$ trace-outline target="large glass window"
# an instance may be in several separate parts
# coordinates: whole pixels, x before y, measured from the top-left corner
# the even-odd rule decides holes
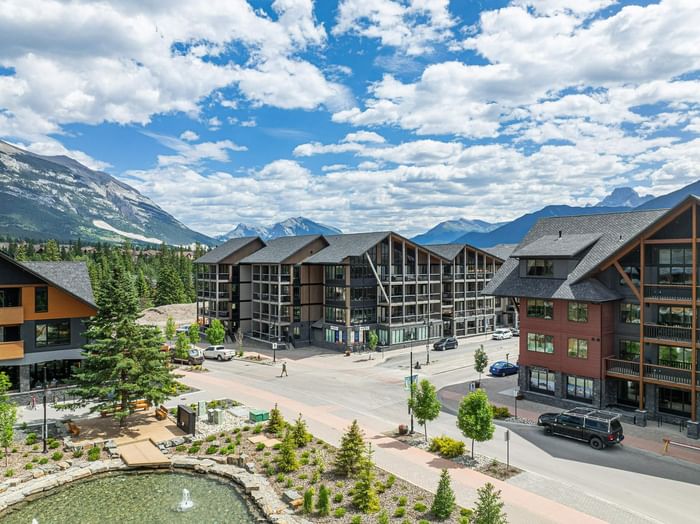
[[[640,324],[640,305],[632,303],[621,303],[620,306],[620,321],[624,323],[636,324]]]
[[[325,271],[325,281],[334,280],[344,280],[344,266],[340,265],[334,266],[325,266],[324,273]]]
[[[568,341],[568,356],[575,358],[587,359],[588,353],[588,348],[587,341],[583,339],[569,338]]]
[[[659,387],[658,389],[659,411],[666,412],[687,417],[690,417],[691,401],[691,391],[686,391]]]
[[[328,322],[341,324],[345,324],[345,308],[325,307],[325,321]]]
[[[70,320],[54,320],[56,321],[38,322],[35,325],[35,343],[36,347],[46,347],[63,345],[67,345],[71,343]]]
[[[574,302],[568,302],[568,315],[567,317],[569,321],[578,322],[588,322],[588,304],[584,303]]]
[[[527,276],[541,276],[550,277],[554,275],[554,264],[552,260],[542,259],[528,259],[527,262]]]
[[[553,319],[553,302],[545,300],[535,299],[528,299],[527,304],[527,316],[533,318],[541,318],[549,320]]]
[[[692,248],[660,248],[658,251],[658,282],[661,284],[680,284],[687,285],[692,284]]]
[[[639,383],[635,381],[618,381],[618,390],[617,401],[622,404],[637,406],[639,405]]]
[[[21,288],[0,288],[0,307],[19,307],[21,304]]]
[[[533,333],[528,333],[527,340],[528,343],[527,346],[528,351],[547,353],[552,354],[554,351],[553,336],[541,334]]]
[[[688,307],[666,306],[659,306],[658,311],[658,324],[676,326],[691,326],[692,320],[692,308]]]
[[[35,312],[40,313],[44,312],[48,312],[48,287],[44,286],[35,287]]]
[[[555,373],[547,370],[535,368],[530,368],[530,390],[532,390],[548,394],[554,394],[555,388]]]
[[[677,368],[690,370],[692,362],[692,351],[690,348],[659,345],[658,348],[658,362],[660,365]]]
[[[351,308],[351,324],[367,324],[376,322],[376,308]]]
[[[620,358],[625,359],[623,360],[639,361],[640,353],[640,345],[639,341],[629,340],[620,340]]]
[[[593,379],[575,376],[567,376],[567,397],[581,401],[590,402],[592,401],[593,393]]]
[[[345,302],[345,288],[343,287],[325,286],[325,295],[327,300],[332,301],[336,301]]]

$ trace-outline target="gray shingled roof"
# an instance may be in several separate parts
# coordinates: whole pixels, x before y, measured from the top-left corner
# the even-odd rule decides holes
[[[208,252],[201,257],[194,261],[194,263],[205,264],[215,264],[232,255],[239,250],[259,238],[260,237],[243,237],[239,238],[232,238]]]
[[[321,235],[304,235],[300,236],[295,236],[281,237],[274,239],[268,241],[266,246],[241,260],[240,263],[249,264],[268,264],[282,263],[288,258],[296,253],[310,243],[322,237]]]
[[[355,256],[361,256],[367,251],[392,233],[387,231],[385,232],[374,232],[350,234],[330,235],[323,235],[329,245],[304,261],[305,263],[326,264],[339,264],[348,257]]]
[[[562,234],[560,237],[558,233],[554,235],[545,235],[524,246],[520,246],[512,252],[511,256],[518,258],[544,257],[549,258],[570,258],[574,257],[590,246],[602,236],[602,233],[577,234]]]
[[[511,257],[503,265],[482,292],[486,295],[543,298],[589,301],[593,302],[615,300],[621,297],[594,278],[589,278],[603,262],[669,211],[667,210],[654,210],[604,214],[546,218],[540,220],[532,227],[515,252],[543,237],[557,235],[562,230],[562,235],[591,234],[601,235],[599,239],[593,243],[566,279],[536,278],[519,277],[519,260]]]
[[[491,247],[483,248],[483,251],[504,261],[508,259],[511,255],[514,250],[517,246],[517,244],[499,244]]]
[[[426,246],[428,249],[441,257],[451,261],[465,248],[465,244],[438,244]]]
[[[22,262],[18,263],[29,270],[45,280],[49,283],[63,289],[84,302],[96,308],[95,301],[86,263],[84,262],[63,262]]]

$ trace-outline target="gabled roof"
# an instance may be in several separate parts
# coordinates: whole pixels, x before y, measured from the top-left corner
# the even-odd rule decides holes
[[[465,244],[434,244],[426,247],[432,251],[441,257],[451,261],[465,248]]]
[[[61,289],[87,305],[96,308],[95,301],[86,263],[84,262],[18,262],[8,255],[0,251],[0,258],[5,260],[28,272],[48,284],[57,288]]]
[[[543,218],[536,223],[513,253],[518,253],[527,246],[544,237],[556,235],[561,231],[563,236],[584,235],[597,235],[598,239],[593,242],[576,266],[564,279],[529,277],[519,277],[519,260],[511,256],[482,291],[486,295],[560,299],[589,301],[593,302],[614,300],[621,297],[590,276],[601,263],[628,243],[665,214],[669,210],[653,210],[591,215]]]
[[[347,257],[360,256],[389,236],[392,232],[387,231],[385,232],[376,232],[349,234],[331,235],[323,235],[329,245],[304,261],[304,263],[315,264],[338,264],[343,262]]]
[[[241,237],[239,238],[232,238],[208,252],[201,257],[194,261],[194,263],[203,264],[216,264],[227,258],[254,241],[259,240],[264,243],[259,237]]]
[[[559,235],[558,233],[554,235],[545,235],[524,246],[520,246],[512,252],[511,256],[518,258],[530,258],[534,257],[557,258],[573,258],[584,250],[589,247],[601,237],[603,233],[571,234],[565,234]]]
[[[514,250],[517,246],[517,244],[499,244],[491,247],[483,248],[483,251],[504,261],[508,259],[511,255]]]
[[[282,263],[287,259],[302,249],[307,245],[319,239],[324,238],[320,235],[304,235],[300,236],[293,236],[281,237],[267,241],[267,246],[242,259],[239,263],[248,264]]]

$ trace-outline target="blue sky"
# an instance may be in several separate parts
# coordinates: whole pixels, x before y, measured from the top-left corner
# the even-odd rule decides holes
[[[6,0],[0,13],[0,138],[43,154],[66,154],[128,182],[190,227],[211,235],[227,231],[239,222],[262,224],[300,215],[350,231],[391,228],[412,235],[441,221],[460,217],[504,221],[549,204],[592,205],[618,186],[630,186],[645,194],[665,193],[697,179],[700,171],[700,5],[694,0],[647,2],[603,0],[450,1],[446,0],[307,0],[113,1]]]

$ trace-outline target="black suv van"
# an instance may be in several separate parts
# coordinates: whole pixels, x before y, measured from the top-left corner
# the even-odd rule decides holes
[[[598,450],[620,443],[624,438],[622,427],[619,414],[590,408],[579,407],[560,413],[543,413],[538,420],[538,425],[543,426],[547,434],[559,435],[588,442],[591,447]]]

